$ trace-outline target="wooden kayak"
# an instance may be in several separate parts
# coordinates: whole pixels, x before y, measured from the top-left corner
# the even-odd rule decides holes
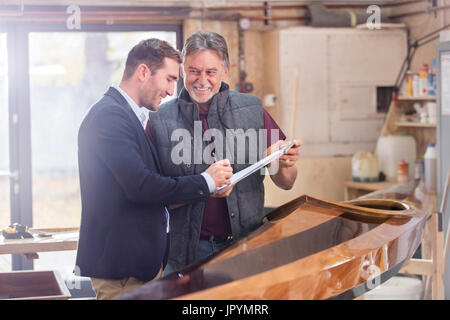
[[[119,298],[122,299],[208,299],[212,300],[233,299],[350,299],[357,297],[381,284],[397,273],[405,261],[411,257],[419,246],[426,216],[425,212],[406,200],[366,199],[337,203],[304,195],[270,212],[264,224],[246,237],[237,241],[227,248],[180,271],[143,286]]]

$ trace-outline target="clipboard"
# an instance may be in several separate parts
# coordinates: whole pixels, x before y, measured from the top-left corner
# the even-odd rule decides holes
[[[267,165],[271,162],[277,159],[283,155],[294,145],[294,141],[291,141],[284,147],[264,158],[250,166],[234,174],[230,179],[231,184],[224,185],[216,189],[214,193],[216,194],[233,185],[244,179],[258,170],[259,170]]]

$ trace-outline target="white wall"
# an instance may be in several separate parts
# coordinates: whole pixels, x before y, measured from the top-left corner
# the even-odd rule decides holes
[[[382,30],[360,30],[352,28],[315,28],[300,26],[279,31],[279,50],[281,87],[280,94],[280,124],[284,132],[304,140],[304,157],[344,155],[351,155],[358,151],[374,149],[384,121],[384,114],[376,114],[376,86],[393,86],[406,53],[406,31],[402,29]]]

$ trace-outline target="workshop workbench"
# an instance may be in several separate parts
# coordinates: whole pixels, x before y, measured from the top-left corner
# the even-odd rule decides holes
[[[59,251],[70,250],[76,250],[79,236],[79,228],[72,227],[74,228],[47,228],[31,229],[31,233],[35,236],[31,239],[6,239],[0,234],[0,254],[22,254],[27,255],[39,252]],[[46,232],[52,235],[49,237],[39,237],[35,231]]]
[[[355,199],[365,194],[375,191],[383,190],[392,187],[397,183],[384,181],[385,182],[366,182],[344,181],[344,200],[346,201],[350,200]]]

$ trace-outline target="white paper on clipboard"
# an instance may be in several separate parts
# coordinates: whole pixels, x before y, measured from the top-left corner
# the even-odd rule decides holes
[[[230,179],[231,185],[224,185],[216,189],[215,193],[218,193],[227,188],[235,184],[244,179],[258,170],[259,170],[267,165],[271,162],[277,159],[286,153],[294,144],[293,140],[287,145],[279,150],[273,153],[257,162],[250,166],[234,174]]]

